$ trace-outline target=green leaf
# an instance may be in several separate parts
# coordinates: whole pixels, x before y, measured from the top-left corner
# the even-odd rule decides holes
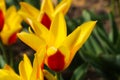
[[[87,72],[88,66],[88,65],[89,64],[85,63],[83,64],[77,68],[76,69],[74,72],[72,77],[71,80],[84,80],[84,78]]]
[[[111,13],[113,12],[109,13],[109,17],[110,21],[111,30],[109,35],[110,39],[112,42],[113,43],[115,44],[118,38],[119,32],[118,34],[118,29],[114,19],[115,19],[113,14]]]
[[[108,37],[101,28],[97,27],[96,31],[97,29],[96,33],[97,37],[101,42],[102,45],[105,45],[103,47],[108,51],[110,51],[107,53],[116,53],[116,50],[111,42]],[[106,53],[106,52],[105,51],[105,53]]]
[[[2,55],[0,55],[0,68],[3,68],[6,63],[4,60]]]
[[[84,10],[82,13],[82,15],[85,21],[90,21],[91,20],[91,16],[87,10]]]
[[[119,39],[117,39],[115,47],[116,47],[118,53],[119,52],[120,54],[120,32],[118,38]]]

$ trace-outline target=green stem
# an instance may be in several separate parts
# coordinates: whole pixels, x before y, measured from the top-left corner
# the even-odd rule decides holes
[[[14,62],[13,57],[14,56],[13,53],[12,48],[14,47],[11,46],[6,46],[7,49],[9,53],[8,52],[9,58],[9,65],[13,67],[13,60]]]
[[[4,46],[0,40],[0,48],[1,52],[3,55],[5,61],[7,62],[7,57]]]
[[[56,74],[57,80],[61,80],[61,73],[60,72],[56,72]]]
[[[10,54],[10,66],[14,67],[13,66],[13,53],[12,52],[8,53]]]

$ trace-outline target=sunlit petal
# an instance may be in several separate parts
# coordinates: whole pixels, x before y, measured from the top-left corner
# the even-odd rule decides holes
[[[0,0],[0,11],[1,9],[4,15],[5,15],[6,10],[5,1],[6,0]]]
[[[71,52],[70,56],[71,56],[69,61],[68,64],[69,65],[73,58],[76,52],[77,50],[78,52],[79,47],[80,49],[82,45],[83,45],[90,35],[96,23],[96,21],[90,21],[88,22],[87,22],[81,25],[70,34],[66,39],[63,44],[64,46],[68,47]]]
[[[20,80],[20,77],[12,70],[10,66],[6,65],[5,65],[4,69],[0,69],[0,80]]]
[[[64,17],[62,13],[60,13],[56,15],[52,23],[50,28],[51,36],[55,36],[54,37],[55,40],[51,40],[49,41],[53,41],[49,43],[52,44],[56,47],[59,47],[60,45],[66,37],[67,36],[66,23]]]
[[[32,71],[32,67],[30,61],[26,55],[24,53],[24,57],[23,61],[20,62],[19,67],[20,76],[22,80],[29,80],[30,78],[30,76]]]
[[[48,33],[48,29],[43,25],[36,20],[30,16],[23,12],[19,12],[19,13],[30,26],[31,26],[37,36],[38,35],[40,37],[41,37],[46,40],[47,40],[47,34],[45,33]],[[26,16],[27,16],[27,17],[26,18]],[[46,36],[45,37],[45,35],[46,35]]]
[[[66,14],[68,11],[71,5],[72,1],[73,0],[63,0],[60,2],[61,3],[57,5],[55,9],[56,11],[59,10],[64,14]]]
[[[44,39],[41,39],[33,34],[31,34],[24,32],[19,33],[17,34],[20,40],[21,40],[26,44],[36,51],[38,50],[38,48],[44,44],[46,43],[42,40]]]
[[[14,29],[9,27],[9,25],[5,24],[3,30],[2,30],[0,35],[2,42],[6,45],[10,44],[8,43],[11,42],[10,39],[10,37],[11,39],[14,34],[16,35],[16,33],[22,28],[19,24],[16,29],[15,27]]]
[[[44,61],[45,57],[46,53],[45,55],[46,51],[45,46],[42,46],[37,52],[35,55],[34,61],[33,64],[33,70],[31,75],[31,79],[29,80],[44,80],[43,74],[43,70],[42,72],[44,65]]]
[[[35,19],[37,19],[39,15],[40,11],[36,8],[29,4],[24,2],[20,2],[21,7],[20,11],[22,11],[26,13],[31,16],[34,16]]]
[[[8,8],[6,12],[5,19],[7,23],[12,22],[10,21],[14,21],[16,14],[16,10],[15,6],[12,6]],[[14,25],[12,23],[8,25]]]
[[[41,0],[43,1],[41,5],[41,10],[46,12],[47,13],[51,13],[51,15],[54,11],[54,8],[52,2],[52,0]]]

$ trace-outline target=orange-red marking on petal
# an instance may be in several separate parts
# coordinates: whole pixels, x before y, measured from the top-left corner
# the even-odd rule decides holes
[[[42,18],[41,22],[46,28],[50,29],[51,21],[49,17],[46,13],[44,13]]]
[[[4,16],[2,10],[0,10],[0,32],[3,28],[4,24]]]
[[[11,44],[15,43],[17,39],[17,35],[16,34],[18,33],[13,33],[15,34],[11,34],[13,35],[9,38],[8,43]]]
[[[55,54],[50,56],[49,58],[48,56],[48,66],[53,70],[57,72],[59,72],[63,70],[65,64],[64,55],[58,50]]]

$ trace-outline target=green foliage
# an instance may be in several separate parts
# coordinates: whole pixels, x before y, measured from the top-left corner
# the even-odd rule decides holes
[[[98,15],[93,12],[85,10],[82,12],[82,16],[78,17],[80,18],[69,20],[71,19],[66,18],[67,21],[68,29],[70,32],[76,28],[71,26],[78,26],[78,24],[80,24],[86,21],[95,20],[97,20],[97,24],[92,34],[87,41],[83,46],[78,53],[84,61],[90,64],[95,68],[97,73],[98,73],[107,80],[119,80],[120,70],[120,39],[120,35],[118,27],[115,21],[115,17],[114,16],[111,12],[107,14]],[[108,32],[105,25],[104,25],[106,21],[108,21],[110,25],[109,29],[110,29]],[[75,78],[76,78],[81,76],[77,75],[77,73]],[[73,72],[76,73],[76,70]],[[73,79],[73,80],[77,80],[77,79]],[[83,80],[81,79],[79,79],[79,80]],[[78,68],[80,68],[79,66]]]
[[[72,80],[84,80],[85,76],[87,72],[88,66],[88,64],[84,63],[86,64],[83,64],[77,68],[75,70],[71,79]]]

